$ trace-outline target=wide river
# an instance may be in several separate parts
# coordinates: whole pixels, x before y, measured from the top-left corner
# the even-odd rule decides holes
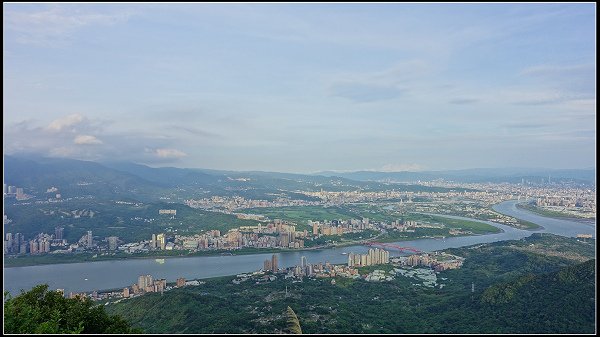
[[[13,295],[18,294],[21,289],[28,290],[39,283],[47,283],[51,289],[64,288],[66,293],[119,288],[136,283],[139,275],[149,274],[156,278],[165,278],[169,282],[174,282],[176,278],[197,279],[236,274],[255,271],[262,268],[264,259],[271,258],[272,253],[262,254],[231,256],[210,256],[157,259],[138,259],[32,266],[24,267],[4,268],[4,290],[10,291]],[[535,223],[544,228],[534,231],[520,230],[505,225],[483,221],[503,230],[502,233],[441,239],[426,239],[398,242],[397,245],[413,247],[423,251],[431,251],[505,240],[519,239],[530,235],[534,232],[545,232],[572,237],[578,234],[592,234],[595,238],[595,222],[579,222],[543,217],[522,209],[516,208],[516,200],[499,203],[492,208],[497,212]],[[305,251],[277,253],[280,267],[287,267],[300,264],[301,256],[306,256],[309,263],[327,262],[334,263],[346,263],[347,255],[341,253],[364,253],[370,248],[365,246],[349,246],[347,247]],[[390,255],[395,256],[401,253],[392,251]],[[460,219],[469,219],[462,217],[453,217]]]

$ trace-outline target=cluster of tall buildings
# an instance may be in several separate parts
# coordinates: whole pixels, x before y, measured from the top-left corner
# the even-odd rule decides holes
[[[313,221],[309,220],[308,224],[312,229],[312,236],[326,235],[324,236],[333,235],[342,235],[345,233],[360,231],[370,228],[372,228],[372,224],[370,223],[368,218],[364,218],[361,220],[356,219],[344,220],[339,220],[325,221],[322,223],[318,221]]]
[[[24,235],[20,233],[13,234],[11,233],[6,233],[4,244],[4,254],[26,254],[28,250],[28,243],[25,239]]]
[[[11,196],[13,195],[15,196],[17,200],[25,200],[29,198],[30,196],[24,193],[24,189],[20,187],[12,186],[7,186],[7,184],[3,184],[3,194],[7,196]]]
[[[4,243],[4,254],[36,254],[49,253],[51,249],[51,246],[58,245],[62,246],[66,245],[66,240],[63,238],[64,228],[59,226],[55,228],[55,232],[54,235],[44,233],[40,233],[32,239],[28,241],[23,234],[19,233],[14,234],[12,233],[6,233]]]
[[[166,248],[166,236],[163,232],[159,234],[152,234],[152,238],[150,244],[150,248],[152,249],[156,249],[165,250]]]
[[[368,254],[356,254],[352,253],[348,254],[348,267],[356,267],[369,266],[381,264],[385,264],[389,263],[389,252],[382,249],[376,248],[374,249],[369,249]]]
[[[405,264],[409,266],[425,266],[433,268],[436,271],[442,271],[450,269],[456,269],[461,267],[463,263],[464,259],[460,257],[445,253],[443,253],[436,255],[431,255],[427,253],[417,254],[409,256],[405,259]]]
[[[269,271],[276,272],[279,270],[278,265],[278,256],[275,254],[273,254],[271,259],[268,259],[264,261],[263,268],[264,271]]]
[[[136,294],[152,292],[161,292],[165,290],[166,286],[166,279],[160,279],[154,280],[151,275],[139,275],[137,283],[132,285],[132,290],[133,294]],[[129,297],[130,293],[129,288],[124,288],[123,293],[123,297]]]
[[[92,248],[94,243],[93,238],[93,234],[91,230],[90,230],[79,239],[79,244],[82,245],[87,248]]]
[[[157,292],[161,292],[171,289],[171,286],[167,287],[167,283],[166,279],[155,279],[150,275],[140,275],[138,278],[138,282],[133,284],[131,287],[124,287],[122,293],[122,297],[127,298],[133,295],[139,295],[147,293]],[[196,282],[196,284],[200,284],[196,281],[186,282],[185,278],[179,277],[176,281],[176,287],[183,287],[190,283]]]

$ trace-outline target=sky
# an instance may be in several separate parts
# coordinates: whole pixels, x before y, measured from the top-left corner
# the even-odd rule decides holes
[[[229,4],[3,4],[3,149],[5,154],[24,153],[98,161],[129,161],[155,166],[309,173],[328,170],[415,171],[494,167],[595,168],[596,114],[596,7],[595,3],[565,4]]]

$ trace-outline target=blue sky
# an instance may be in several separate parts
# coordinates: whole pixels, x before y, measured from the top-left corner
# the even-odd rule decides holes
[[[26,153],[90,160],[128,160],[153,166],[195,167],[237,170],[261,170],[304,173],[325,170],[432,170],[489,167],[589,168],[595,166],[596,113],[595,62],[595,4],[110,4],[3,4],[4,153]]]

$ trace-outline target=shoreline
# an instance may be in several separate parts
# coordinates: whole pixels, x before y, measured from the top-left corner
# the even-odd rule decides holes
[[[48,255],[17,257],[7,257],[5,254],[3,258],[4,264],[4,268],[13,268],[37,266],[82,263],[87,263],[141,259],[160,259],[181,258],[227,256],[278,253],[310,251],[310,250],[331,249],[339,248],[356,245],[363,245],[368,242],[376,240],[385,233],[381,233],[374,237],[358,241],[354,241],[323,246],[308,247],[301,249],[286,249],[270,248],[266,249],[254,248],[245,248],[238,250],[204,251],[191,253],[184,251],[173,251],[175,254],[159,255],[148,255],[104,256],[100,255],[96,258],[91,257],[95,254],[87,253],[83,253],[80,255],[68,255],[61,257]],[[443,238],[443,236],[437,237],[426,236],[418,238],[404,238],[384,239],[380,241],[384,243]],[[476,236],[494,234],[504,232],[501,228],[495,227],[500,230],[499,232],[477,233],[466,235],[447,236],[444,238]],[[513,228],[534,232],[540,229],[544,229],[542,225],[534,224],[538,227],[532,228]],[[454,215],[442,214],[436,214],[430,213],[429,215],[452,217]],[[469,218],[472,221],[485,223],[483,219]],[[552,219],[566,220],[565,218],[561,218],[545,216],[544,217]],[[580,222],[585,222],[590,223],[591,221],[583,219],[576,219]],[[22,263],[14,261],[22,259]],[[64,257],[65,261],[58,261]],[[42,261],[35,261],[40,258]],[[537,215],[542,216],[542,215],[532,212]],[[458,217],[467,218],[462,216],[456,216]]]
[[[528,211],[535,214],[539,216],[561,220],[565,220],[589,224],[592,223],[596,224],[596,218],[590,218],[578,217],[567,214],[563,214],[559,212],[555,211],[548,211],[534,207],[526,207],[526,202],[522,202],[515,205],[515,206],[520,209]]]

